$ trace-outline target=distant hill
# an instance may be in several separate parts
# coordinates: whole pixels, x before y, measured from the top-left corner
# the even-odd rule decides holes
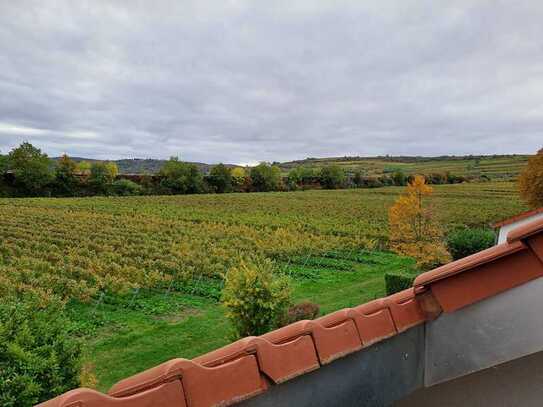
[[[166,161],[167,160],[153,159],[139,159],[132,159],[110,160],[116,163],[119,169],[119,173],[124,174],[153,174],[158,173]],[[191,162],[191,164],[195,164],[205,174],[209,173],[213,165],[199,162]],[[99,160],[80,157],[69,157],[76,162],[86,161],[90,163],[105,160]],[[53,160],[57,160],[61,157],[54,157]],[[227,164],[228,167],[234,167],[236,166]]]
[[[485,176],[491,179],[502,179],[507,180],[516,178],[527,162],[529,155],[469,155],[467,156],[435,156],[431,157],[417,156],[383,156],[367,157],[353,156],[318,158],[309,157],[305,159],[286,162],[274,162],[285,174],[293,168],[300,166],[306,166],[318,169],[328,165],[338,165],[344,168],[346,172],[352,174],[359,171],[365,176],[380,176],[384,174],[401,171],[407,174],[425,174],[449,172],[455,175],[473,177]],[[117,165],[121,174],[156,174],[167,160],[153,159],[136,159],[113,160]],[[192,162],[206,175],[214,165],[199,162]],[[84,161],[93,162],[98,160],[79,157],[70,157],[77,162]],[[227,164],[228,168],[236,165]],[[58,160],[57,156],[52,160]]]
[[[347,173],[354,173],[359,171],[365,176],[377,176],[402,170],[405,174],[425,174],[449,172],[454,175],[472,177],[477,178],[483,176],[493,179],[513,179],[517,177],[528,161],[529,155],[468,155],[466,156],[435,156],[431,157],[417,156],[384,156],[368,157],[352,156],[321,158],[311,158],[281,163],[277,163],[285,173],[294,167],[303,166],[318,168],[328,165],[338,165],[344,168]]]

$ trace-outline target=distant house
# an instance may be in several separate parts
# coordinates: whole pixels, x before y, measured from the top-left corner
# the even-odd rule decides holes
[[[517,227],[538,219],[543,219],[543,207],[539,208],[527,211],[514,216],[496,223],[493,226],[494,229],[499,229],[498,239],[497,244],[505,243],[508,232]]]
[[[173,359],[116,383],[107,394],[84,388],[73,390],[44,403],[40,407],[210,407],[238,405],[242,407],[418,407],[542,406],[543,397],[543,259],[543,219],[535,219],[510,231],[504,243],[419,275],[409,289],[350,308],[340,310],[314,320],[300,321],[257,337],[248,337],[193,359]],[[184,350],[172,348],[172,354]]]

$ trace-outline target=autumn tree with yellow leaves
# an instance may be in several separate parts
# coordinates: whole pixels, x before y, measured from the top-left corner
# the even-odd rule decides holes
[[[543,206],[543,149],[540,149],[536,155],[530,158],[527,165],[521,174],[518,181],[520,194],[524,201],[530,206],[535,208]]]
[[[406,193],[401,195],[389,210],[389,218],[390,246],[393,251],[401,255],[416,258],[417,266],[422,270],[427,270],[448,262],[452,259],[443,242],[443,233],[439,225],[433,218],[431,209],[426,203],[426,198],[432,194],[432,188],[426,184],[424,177],[418,175],[408,184]]]

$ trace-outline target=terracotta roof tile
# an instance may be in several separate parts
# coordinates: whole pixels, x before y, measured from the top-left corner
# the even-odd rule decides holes
[[[385,298],[384,301],[390,310],[397,332],[402,332],[425,321],[425,315],[418,302],[415,297],[415,292],[414,288],[409,288]]]
[[[165,363],[119,382],[110,389],[109,394],[114,397],[123,397],[130,396],[155,387],[173,380],[180,380],[183,386],[187,407],[227,406],[260,393],[266,390],[267,385],[261,376],[255,355],[248,355],[212,368],[205,367],[193,361],[182,359],[174,359]],[[235,382],[230,379],[236,377]]]
[[[543,275],[543,264],[534,252],[528,246],[521,242],[513,242],[500,245],[423,274],[417,277],[414,283],[416,288],[428,287],[442,308],[446,312],[452,312],[465,306],[489,297]]]
[[[510,231],[507,236],[507,242],[513,242],[518,241],[540,233],[543,231],[543,219],[538,219],[520,226]]]
[[[492,225],[493,228],[497,228],[514,223],[516,222],[541,213],[543,213],[543,207],[541,207],[518,214],[510,218],[503,220]]]
[[[147,406],[197,407],[226,406],[265,391],[271,385],[280,383],[315,369],[340,357],[360,350],[372,344],[439,316],[442,311],[450,312],[543,275],[543,221],[537,221],[513,230],[508,237],[508,242],[422,274],[416,278],[413,287],[390,296],[351,308],[338,311],[312,321],[300,321],[258,337],[248,337],[192,360],[174,359],[122,381],[113,386],[108,395],[85,389],[74,390],[43,404],[44,407]]]
[[[312,325],[313,329],[312,333],[321,364],[327,364],[338,358],[359,350],[363,347],[355,322],[349,316],[347,310],[341,310],[320,318],[314,321]]]
[[[363,346],[366,347],[381,340],[391,337],[397,333],[390,311],[386,303],[383,299],[379,299],[361,305],[351,309],[350,314],[351,318],[355,321]]]
[[[175,380],[170,382],[162,384],[149,390],[143,391],[131,396],[119,398],[114,397],[89,389],[84,388],[73,390],[39,405],[45,407],[140,407],[167,406],[186,407],[185,395],[180,381]]]
[[[513,253],[525,249],[526,247],[522,242],[516,242],[512,244],[504,243],[490,248],[442,266],[430,271],[421,274],[414,279],[414,286],[417,287],[425,285],[441,280],[477,267]]]

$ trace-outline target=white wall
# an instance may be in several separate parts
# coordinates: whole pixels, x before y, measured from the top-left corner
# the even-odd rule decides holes
[[[543,213],[539,213],[527,218],[518,221],[507,225],[502,226],[499,231],[498,240],[498,244],[504,243],[506,241],[508,232],[516,228],[517,227],[535,220],[539,219],[543,219]]]

